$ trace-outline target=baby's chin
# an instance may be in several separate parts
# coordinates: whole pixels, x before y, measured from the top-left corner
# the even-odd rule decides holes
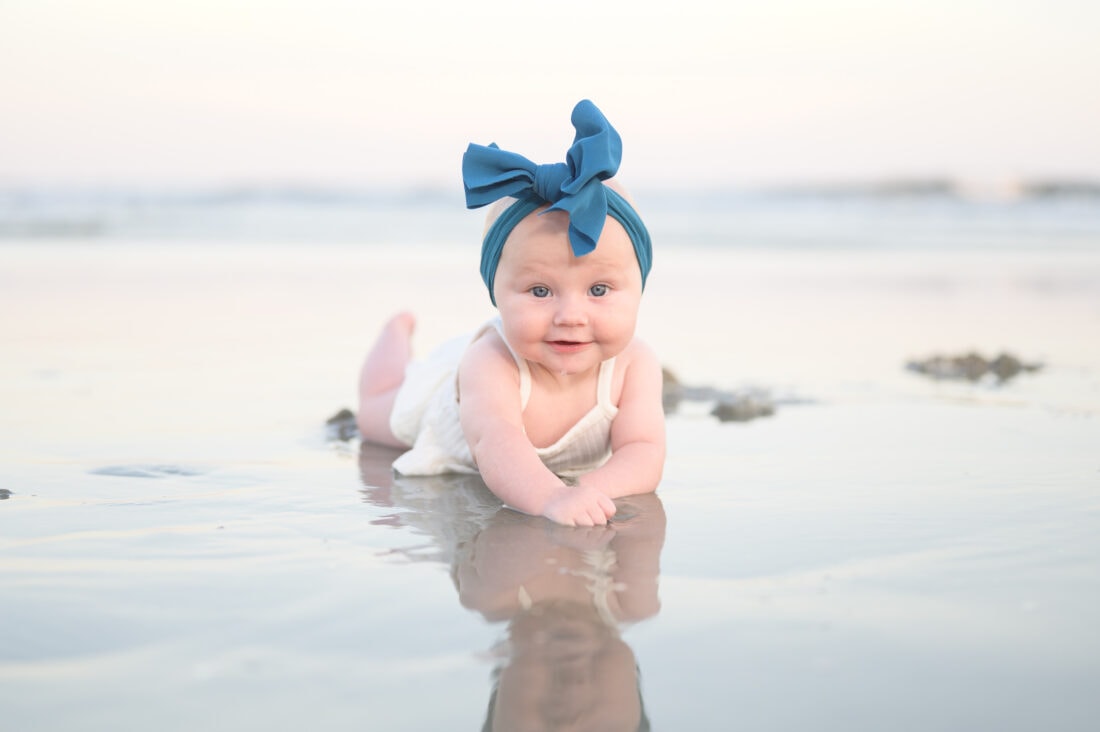
[[[559,355],[534,361],[544,369],[561,377],[583,376],[592,374],[600,368],[601,364],[616,355],[607,353],[592,347],[588,352],[584,352],[565,355]]]

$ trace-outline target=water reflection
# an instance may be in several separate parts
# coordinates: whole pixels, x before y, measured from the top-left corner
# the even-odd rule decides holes
[[[365,499],[376,506],[394,510],[376,523],[408,527],[430,539],[426,544],[402,550],[406,558],[447,562],[461,605],[502,627],[483,730],[648,730],[639,669],[632,649],[621,637],[626,626],[656,615],[660,607],[658,587],[660,553],[664,542],[666,518],[660,499],[653,495],[619,499],[616,520],[606,527],[568,528],[503,508],[477,476],[443,476],[415,479],[394,477],[388,468],[394,453],[365,444],[359,456]]]

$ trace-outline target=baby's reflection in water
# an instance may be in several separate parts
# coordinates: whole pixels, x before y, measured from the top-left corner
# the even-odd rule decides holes
[[[452,475],[413,479],[393,476],[385,459],[394,453],[365,445],[359,461],[368,502],[397,510],[379,522],[406,525],[433,538],[432,545],[406,551],[408,557],[448,562],[461,605],[504,627],[483,730],[649,730],[634,653],[620,635],[626,626],[656,615],[660,607],[658,592],[659,561],[665,533],[665,513],[655,494],[618,499],[615,521],[605,527],[569,528],[503,508],[477,476]]]

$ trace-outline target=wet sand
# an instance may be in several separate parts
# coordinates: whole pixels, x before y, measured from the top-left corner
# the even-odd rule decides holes
[[[655,729],[1090,729],[1100,709],[1094,693],[1100,675],[1100,503],[1100,254],[662,251],[643,306],[641,332],[684,383],[726,390],[761,389],[777,400],[773,415],[722,423],[706,401],[684,401],[668,419],[670,458],[658,497],[625,501],[619,527],[581,534],[501,511],[476,485],[393,481],[388,454],[329,436],[324,419],[353,402],[357,366],[375,330],[394,309],[411,306],[421,314],[417,343],[422,350],[493,313],[463,252],[248,245],[35,242],[0,246],[0,608],[0,700],[12,729],[202,728],[476,729],[495,714],[529,718],[548,703],[580,720],[613,713],[631,725],[643,715]],[[1006,350],[1043,368],[1004,381],[933,379],[905,367],[913,359],[973,350],[992,356]],[[592,677],[609,681],[596,701],[581,694]]]

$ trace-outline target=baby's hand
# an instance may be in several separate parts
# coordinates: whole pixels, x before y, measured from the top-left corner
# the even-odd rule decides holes
[[[550,540],[555,546],[578,552],[600,550],[611,544],[618,534],[616,527],[612,522],[604,525],[588,527],[570,527],[555,525],[549,527],[547,535]]]
[[[589,526],[604,525],[615,514],[616,508],[613,501],[598,490],[582,486],[563,486],[556,496],[550,499],[544,507],[543,515],[555,522],[567,526]]]

